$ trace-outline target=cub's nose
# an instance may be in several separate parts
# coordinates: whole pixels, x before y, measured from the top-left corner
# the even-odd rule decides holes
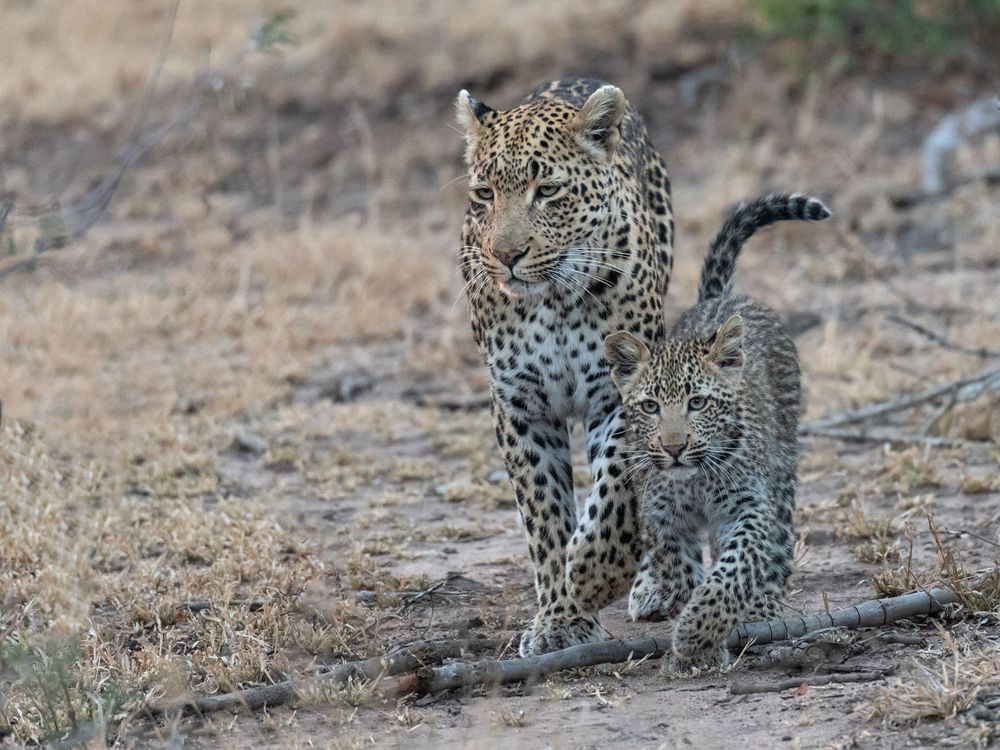
[[[495,250],[493,254],[500,262],[512,270],[516,264],[523,256],[527,254],[527,248],[522,247],[508,250]]]
[[[662,446],[664,450],[674,458],[678,458],[685,448],[686,446],[686,441],[685,443],[675,444],[663,444]]]

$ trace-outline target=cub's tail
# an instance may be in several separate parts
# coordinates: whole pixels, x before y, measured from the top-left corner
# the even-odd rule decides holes
[[[758,230],[779,221],[797,220],[818,221],[827,218],[832,214],[819,199],[801,194],[780,194],[772,193],[750,202],[741,203],[725,222],[711,245],[702,269],[699,287],[699,302],[727,295],[737,258],[745,242]]]

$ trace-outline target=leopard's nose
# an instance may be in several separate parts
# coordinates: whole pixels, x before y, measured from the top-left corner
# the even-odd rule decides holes
[[[518,261],[527,254],[527,247],[516,248],[504,250],[495,250],[493,254],[500,262],[512,270]]]
[[[674,458],[677,459],[686,447],[686,441],[685,443],[675,444],[662,444],[663,449]]]

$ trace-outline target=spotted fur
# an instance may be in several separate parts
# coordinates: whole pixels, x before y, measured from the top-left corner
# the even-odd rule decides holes
[[[773,617],[790,573],[794,539],[793,519],[797,455],[796,432],[800,406],[800,374],[795,346],[772,310],[746,296],[729,296],[732,273],[742,244],[758,229],[779,220],[826,218],[830,214],[820,201],[802,196],[771,195],[737,208],[713,242],[703,267],[699,303],[684,313],[666,338],[651,347],[630,332],[615,333],[605,341],[606,358],[613,364],[612,376],[622,393],[625,417],[633,437],[632,471],[646,482],[640,505],[643,557],[630,594],[629,611],[633,619],[676,618],[673,634],[674,659],[665,663],[673,669],[724,662],[729,656],[722,644],[729,631],[742,620]],[[714,562],[707,574],[702,567],[702,543],[707,531]]]
[[[619,395],[611,382],[601,343],[612,331],[625,330],[653,340],[663,335],[661,299],[669,284],[673,227],[668,176],[662,160],[651,145],[640,118],[619,89],[590,80],[566,80],[544,85],[510,111],[495,111],[462,92],[457,101],[458,120],[465,128],[470,201],[463,228],[461,260],[471,311],[473,332],[491,376],[492,408],[496,432],[527,534],[539,609],[521,641],[521,654],[540,653],[602,638],[596,612],[626,590],[634,575],[640,550],[635,525],[637,498],[618,461],[622,430]],[[579,519],[574,491],[567,424],[581,419],[586,431],[593,487]]]

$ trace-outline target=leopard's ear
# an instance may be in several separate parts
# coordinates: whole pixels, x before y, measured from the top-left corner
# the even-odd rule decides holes
[[[468,91],[463,89],[458,95],[456,102],[456,115],[458,122],[464,129],[467,146],[466,151],[466,162],[470,163],[480,137],[485,129],[484,118],[494,110],[473,98]]]
[[[605,358],[611,366],[611,378],[621,393],[625,390],[638,371],[640,367],[650,359],[650,351],[646,344],[636,336],[626,331],[620,331],[611,334],[605,338],[604,343]]]
[[[596,90],[588,99],[574,118],[571,124],[577,142],[584,151],[600,161],[610,161],[621,138],[620,127],[626,108],[626,100],[622,91],[615,86],[607,85]]]
[[[722,324],[708,341],[708,360],[728,374],[738,375],[745,363],[743,344],[744,321],[741,315],[735,313]]]

